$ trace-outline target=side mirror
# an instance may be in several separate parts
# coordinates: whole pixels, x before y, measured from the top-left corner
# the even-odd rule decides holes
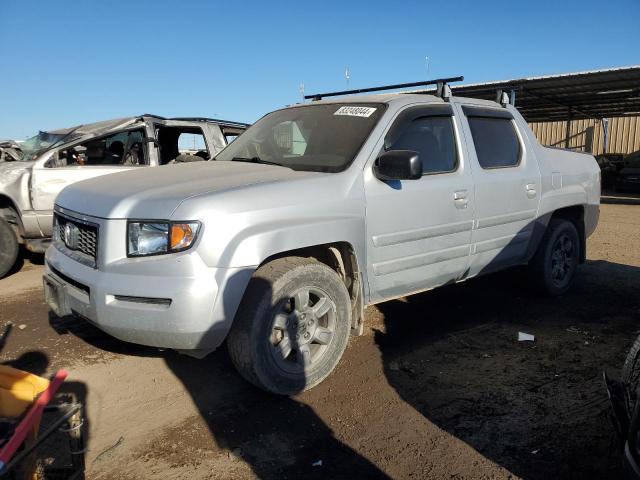
[[[411,180],[421,178],[423,173],[422,169],[422,165],[417,152],[409,150],[392,150],[384,153],[374,161],[374,175],[381,180]]]

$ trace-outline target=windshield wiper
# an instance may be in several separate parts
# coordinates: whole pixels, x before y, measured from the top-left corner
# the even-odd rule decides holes
[[[56,146],[62,143],[74,133],[84,125],[80,125],[71,129],[69,132],[65,134],[60,138],[44,149],[41,150],[46,150],[51,149]]]
[[[285,166],[281,164],[276,162],[272,162],[267,160],[264,160],[256,156],[257,157],[234,157],[233,156],[232,161],[237,161],[244,162],[257,163],[270,165],[283,166]]]

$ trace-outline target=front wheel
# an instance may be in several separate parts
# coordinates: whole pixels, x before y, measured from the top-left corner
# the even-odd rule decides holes
[[[537,282],[543,291],[552,296],[562,295],[570,288],[573,283],[578,265],[581,246],[577,229],[572,222],[561,219],[551,219],[536,253],[530,264]]]
[[[3,278],[11,269],[14,265],[17,259],[19,248],[18,241],[15,233],[13,229],[6,220],[0,217],[0,278]]]
[[[245,294],[228,337],[228,348],[231,359],[241,375],[256,386],[276,394],[290,395],[309,389],[324,380],[333,370],[339,361],[347,345],[351,322],[351,306],[348,291],[339,276],[327,266],[314,260],[300,257],[285,257],[265,264],[255,272]]]

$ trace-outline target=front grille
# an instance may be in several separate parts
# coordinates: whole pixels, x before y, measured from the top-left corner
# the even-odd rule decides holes
[[[97,256],[98,238],[98,226],[87,222],[74,219],[55,213],[54,216],[54,241],[72,251],[85,255],[95,262]]]

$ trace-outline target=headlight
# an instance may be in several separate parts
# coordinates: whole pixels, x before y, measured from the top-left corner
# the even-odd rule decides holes
[[[200,226],[200,222],[129,222],[127,230],[127,256],[141,256],[171,253],[185,250],[191,247],[195,240]]]

